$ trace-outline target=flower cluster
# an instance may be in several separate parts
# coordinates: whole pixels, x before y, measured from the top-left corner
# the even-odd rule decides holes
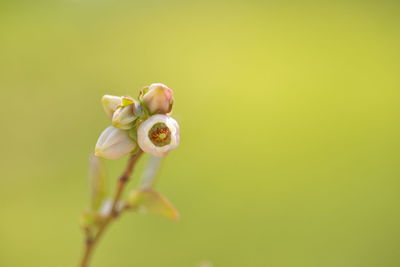
[[[112,125],[105,129],[100,136],[97,142],[95,150],[95,156],[111,159],[117,159],[122,157],[129,153],[134,153],[140,149],[147,153],[157,157],[163,157],[178,146],[180,141],[179,134],[179,125],[170,115],[172,108],[174,99],[172,90],[163,84],[155,83],[142,89],[137,100],[127,96],[117,97],[119,96],[104,95],[102,99],[102,104],[106,113],[111,120]]]

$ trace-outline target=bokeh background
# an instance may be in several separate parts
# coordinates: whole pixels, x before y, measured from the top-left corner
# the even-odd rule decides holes
[[[151,215],[128,214],[112,226],[95,253],[92,267],[197,267],[203,261],[218,267],[400,267],[400,168],[399,164],[400,66],[400,4],[396,1],[132,1],[90,0],[26,1],[4,1],[0,1],[0,89],[1,95],[0,168],[0,266],[9,267],[33,266],[48,267],[77,266],[83,242],[77,218],[88,205],[87,176],[88,157],[100,133],[109,123],[99,102],[103,94],[135,96],[140,88],[154,82],[162,82],[174,89],[176,100],[174,115],[181,124],[181,146],[166,158],[156,187],[171,200],[180,211],[181,221],[173,222]],[[125,160],[105,161],[108,171],[110,192]]]

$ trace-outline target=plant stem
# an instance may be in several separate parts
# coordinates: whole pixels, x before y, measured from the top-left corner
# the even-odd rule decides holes
[[[131,175],[136,164],[142,153],[142,151],[140,151],[135,154],[131,155],[129,159],[126,167],[123,173],[119,178],[115,194],[113,199],[112,206],[110,213],[103,221],[99,227],[97,233],[93,236],[88,232],[86,232],[86,236],[85,245],[83,256],[79,266],[82,267],[89,267],[89,262],[92,255],[95,247],[113,219],[118,218],[119,212],[117,209],[117,205],[121,197],[127,183]]]

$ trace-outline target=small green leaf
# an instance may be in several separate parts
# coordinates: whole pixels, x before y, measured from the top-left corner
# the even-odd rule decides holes
[[[89,183],[91,198],[91,209],[96,212],[101,206],[106,196],[106,177],[105,170],[101,163],[100,158],[99,158],[91,154],[89,162],[90,168],[89,179]]]
[[[136,210],[142,213],[150,213],[164,217],[168,219],[175,220],[179,220],[179,213],[167,199],[157,192],[151,189],[145,189],[132,192],[129,198],[129,203],[131,208]]]
[[[80,219],[80,223],[83,228],[89,228],[98,224],[99,223],[101,218],[99,216],[96,212],[88,211],[90,212],[85,212],[81,214]]]

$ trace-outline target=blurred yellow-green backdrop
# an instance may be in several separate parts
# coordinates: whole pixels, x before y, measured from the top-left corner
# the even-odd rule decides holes
[[[171,200],[180,211],[182,219],[176,223],[150,215],[127,214],[111,227],[95,253],[92,267],[196,267],[203,261],[221,267],[400,267],[400,171],[399,167],[400,63],[400,4],[396,1],[135,1],[85,0],[30,1],[4,1],[0,2],[0,123],[1,166],[0,187],[1,214],[0,225],[0,266],[9,267],[33,266],[48,267],[77,266],[82,246],[82,238],[78,223],[79,214],[87,205],[87,160],[101,131],[109,124],[100,104],[102,94],[135,96],[140,88],[154,82],[162,82],[174,89],[176,102],[174,116],[181,125],[181,146],[166,157],[156,187]],[[106,161],[110,188],[126,161]]]

